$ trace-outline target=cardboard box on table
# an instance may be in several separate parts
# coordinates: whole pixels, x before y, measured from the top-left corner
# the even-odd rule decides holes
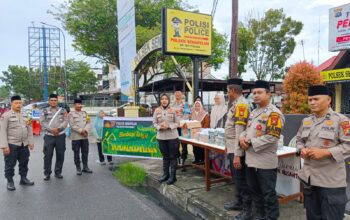
[[[201,128],[201,124],[199,121],[193,120],[183,120],[181,121],[180,122],[181,132],[181,136],[187,138],[192,139],[196,139],[198,136],[200,132]]]

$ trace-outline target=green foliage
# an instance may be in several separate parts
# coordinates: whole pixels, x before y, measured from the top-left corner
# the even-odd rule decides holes
[[[142,185],[146,178],[147,174],[144,168],[134,165],[130,163],[126,163],[121,165],[120,166],[113,174],[123,185],[130,186],[138,186]]]
[[[117,22],[116,0],[71,0],[67,3],[54,6],[54,10],[49,11],[55,18],[59,20],[70,35],[73,36],[74,42],[73,46],[85,55],[95,57],[107,63],[115,64],[119,68],[119,58]],[[136,37],[137,43],[137,50],[141,48],[144,44],[153,37],[161,33],[161,11],[162,7],[166,7],[179,9],[192,10],[193,8],[184,1],[178,0],[135,0]],[[144,84],[148,83],[154,76],[162,74],[169,74],[175,72],[175,66],[169,57],[163,56],[161,52],[157,52],[148,58],[142,66],[140,70],[139,78],[142,78]],[[227,56],[227,43],[226,36],[221,34],[214,30],[213,33],[214,38],[212,55],[206,62],[215,69],[218,69]],[[181,66],[190,70],[191,65],[191,60],[187,57],[176,57]],[[164,62],[163,69],[159,67],[160,62]],[[148,74],[151,68],[152,73]]]
[[[252,49],[254,44],[254,37],[253,33],[250,29],[243,27],[245,26],[241,23],[240,22],[238,29],[238,76],[241,77],[242,75],[242,73],[246,72],[246,69],[245,68],[248,62],[248,51]]]
[[[74,95],[75,96],[79,93],[89,92],[88,93],[92,92],[92,93],[97,91],[97,84],[98,80],[95,75],[93,71],[90,70],[90,66],[86,62],[80,61],[76,61],[72,59],[68,59],[66,63],[67,72],[68,88],[69,93]]]
[[[258,79],[265,79],[274,80],[282,78],[284,73],[284,67],[287,60],[292,54],[296,45],[294,38],[301,32],[303,25],[301,22],[293,20],[291,17],[287,17],[283,12],[283,9],[269,9],[265,14],[263,18],[259,19],[251,18],[248,24],[248,29],[253,33],[254,43],[253,47],[248,51],[248,59],[250,66]]]
[[[37,69],[29,71],[27,67],[24,66],[10,65],[7,71],[3,71],[3,75],[0,79],[4,82],[6,87],[8,88],[16,94],[19,94],[26,98],[31,98],[37,101],[42,100],[43,96],[43,74]],[[93,92],[97,91],[97,79],[87,63],[80,61],[75,61],[71,59],[66,61],[67,75],[68,93],[73,94],[84,92]],[[48,69],[48,89],[49,93],[57,92],[59,87],[64,88],[64,82],[63,69],[60,67],[53,67]]]
[[[42,90],[40,86],[40,77],[35,73],[29,73],[29,71],[27,67],[23,66],[13,65],[9,65],[7,71],[3,71],[2,74],[3,75],[0,79],[4,82],[7,87],[9,88],[16,94],[22,95],[25,98],[32,98],[36,100],[41,100]]]
[[[0,99],[5,99],[9,97],[10,93],[10,88],[7,86],[0,86]]]

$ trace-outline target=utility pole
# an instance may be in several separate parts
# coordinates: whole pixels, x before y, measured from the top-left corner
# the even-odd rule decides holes
[[[233,78],[238,76],[238,35],[238,0],[232,0],[232,22],[231,33],[230,52],[230,72],[229,74],[230,78]]]

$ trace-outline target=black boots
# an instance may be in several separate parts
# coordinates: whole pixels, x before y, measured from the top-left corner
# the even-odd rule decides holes
[[[163,160],[163,176],[158,179],[158,180],[160,183],[164,182],[168,180],[170,176],[169,174],[170,160],[164,159]]]
[[[182,170],[182,172],[186,172],[185,162],[186,160],[184,157],[181,162],[182,168],[181,172]]]
[[[28,179],[26,178],[28,177],[22,176],[20,181],[20,185],[25,185],[30,186],[34,185],[34,182],[33,182]]]
[[[170,160],[170,178],[168,179],[166,183],[167,185],[171,185],[175,183],[177,181],[176,176],[177,163],[177,159],[174,159]]]
[[[225,203],[224,205],[224,209],[229,211],[233,210],[238,211],[242,210],[243,208],[242,202],[237,200],[233,200],[235,201]]]
[[[12,191],[16,190],[13,179],[8,179],[7,186],[7,190]]]
[[[82,172],[91,174],[92,173],[94,172],[86,165],[84,165],[83,168]]]
[[[265,220],[265,211],[262,209],[256,209],[256,212],[253,218],[253,220]]]
[[[251,206],[247,207],[243,207],[243,209],[238,215],[233,218],[233,220],[251,220],[252,218],[252,211]]]
[[[78,166],[76,166],[76,174],[78,175],[82,175],[82,171],[80,165]]]

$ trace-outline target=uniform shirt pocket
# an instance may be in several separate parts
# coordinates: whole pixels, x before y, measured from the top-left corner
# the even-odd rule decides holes
[[[318,135],[319,137],[323,139],[334,140],[335,138],[335,134],[334,132],[326,131],[320,131]]]
[[[303,139],[307,139],[309,137],[310,133],[310,128],[306,128],[308,129],[303,129],[302,134],[301,132],[301,136]]]

